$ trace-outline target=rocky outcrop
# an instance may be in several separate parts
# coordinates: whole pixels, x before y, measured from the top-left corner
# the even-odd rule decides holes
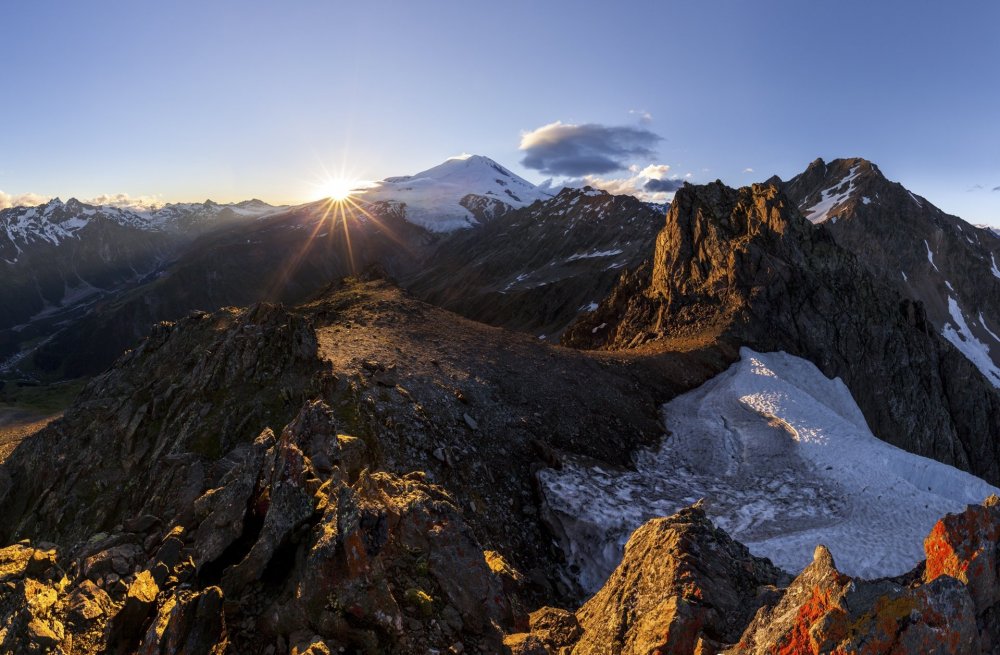
[[[0,550],[0,576],[4,589],[0,603],[0,648],[1,652],[114,653],[198,653],[375,652],[423,653],[453,648],[498,652],[503,628],[514,621],[510,603],[482,548],[464,523],[461,511],[443,489],[427,483],[419,473],[401,477],[357,467],[370,457],[356,451],[362,443],[338,434],[331,409],[321,402],[307,402],[279,436],[266,429],[218,481],[195,498],[192,513],[176,512],[170,521],[141,517],[113,531],[62,547],[24,542]]]
[[[756,185],[736,190],[717,184],[686,186],[677,193],[649,264],[621,275],[618,286],[594,313],[585,316],[565,333],[564,344],[586,348],[688,348],[690,343],[726,341],[762,351],[782,350],[813,362],[829,377],[841,377],[857,400],[873,432],[882,439],[916,453],[968,470],[994,483],[1000,482],[1000,394],[966,357],[939,336],[920,306],[873,277],[855,256],[839,246],[825,226],[810,225],[775,185]]]
[[[739,638],[757,608],[776,592],[774,585],[786,577],[768,561],[751,555],[746,548],[712,525],[700,508],[694,506],[668,518],[653,519],[635,531],[625,547],[624,558],[602,589],[574,614],[548,607],[530,615],[530,634],[508,637],[508,642],[517,645],[539,643],[550,653],[571,652],[575,655],[670,653],[675,654],[713,652]]]
[[[0,471],[0,543],[40,537],[61,543],[82,540],[139,516],[155,516],[168,523],[187,512],[204,487],[216,480],[231,458],[239,459],[263,426],[287,422],[301,402],[318,391],[319,374],[329,369],[317,358],[315,333],[308,320],[277,306],[262,304],[241,312],[233,310],[217,314],[195,313],[175,324],[159,324],[139,347],[125,354],[116,366],[90,382],[65,417],[17,448]]]
[[[1000,585],[997,578],[997,555],[1000,538],[1000,500],[993,496],[981,506],[970,506],[963,512],[941,518],[925,541],[926,563],[901,580],[857,581],[838,572],[828,550],[818,547],[813,561],[791,584],[778,603],[761,609],[731,653],[832,653],[836,652],[879,653],[970,653],[996,652],[1000,635]]]
[[[972,655],[981,651],[974,608],[966,588],[953,578],[940,578],[930,583],[914,587],[906,587],[891,581],[856,581],[838,572],[828,549],[818,546],[812,563],[795,580],[775,606],[761,609],[737,645],[728,652],[760,654],[785,653],[791,654],[850,653],[883,654],[896,653],[947,653]]]

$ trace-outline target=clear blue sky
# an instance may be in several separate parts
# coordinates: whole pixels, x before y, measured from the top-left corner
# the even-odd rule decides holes
[[[639,2],[318,1],[38,2],[3,3],[2,75],[4,91],[0,106],[0,191],[89,198],[101,194],[155,195],[167,201],[259,197],[276,203],[311,199],[324,169],[368,180],[415,172],[460,152],[485,153],[537,183],[547,176],[521,166],[520,135],[552,122],[640,127],[662,137],[636,165],[663,164],[697,182],[720,178],[734,186],[776,173],[787,179],[817,157],[864,156],[878,163],[885,173],[946,210],[975,222],[1000,222],[1000,148],[1000,3],[988,1],[675,1]],[[643,124],[632,110],[649,112],[652,120]]]

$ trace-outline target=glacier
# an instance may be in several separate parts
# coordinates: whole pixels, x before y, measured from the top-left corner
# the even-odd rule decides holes
[[[864,578],[899,575],[912,569],[923,557],[923,539],[941,515],[961,510],[1000,490],[956,468],[902,450],[874,437],[844,382],[825,377],[812,363],[782,352],[763,354],[743,347],[740,361],[703,385],[668,402],[662,409],[667,434],[658,447],[636,453],[633,467],[618,469],[579,457],[565,457],[561,469],[543,469],[538,475],[545,500],[544,513],[583,589],[597,591],[620,560],[623,547],[632,531],[650,518],[669,515],[699,500],[714,523],[742,542],[757,556],[767,557],[787,571],[797,573],[810,562],[817,543],[829,547],[843,573]]]

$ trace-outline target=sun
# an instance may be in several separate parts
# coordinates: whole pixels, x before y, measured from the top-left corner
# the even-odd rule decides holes
[[[328,198],[333,201],[340,202],[347,200],[352,194],[359,191],[360,181],[348,178],[336,177],[328,180],[321,185],[321,190],[323,197]]]

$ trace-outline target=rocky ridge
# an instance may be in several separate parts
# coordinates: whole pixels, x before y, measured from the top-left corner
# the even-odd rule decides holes
[[[616,196],[587,187],[582,189],[564,189],[554,198],[506,214],[472,231],[457,232],[438,244],[420,268],[400,281],[409,291],[424,300],[473,319],[554,339],[580,314],[591,311],[611,289],[621,269],[639,264],[651,249],[656,232],[662,221],[662,213],[629,196]]]
[[[719,183],[684,187],[677,194],[659,234],[652,260],[622,275],[615,289],[596,311],[583,317],[564,334],[563,343],[584,348],[656,350],[687,347],[687,343],[726,341],[764,352],[782,350],[813,362],[827,377],[840,377],[850,389],[875,435],[904,449],[962,468],[994,483],[1000,481],[997,446],[1000,435],[1000,393],[966,357],[936,332],[921,303],[900,296],[897,291],[870,274],[856,256],[839,246],[826,226],[809,224],[779,188],[771,184],[731,189]]]
[[[923,198],[886,179],[877,166],[863,159],[854,158],[830,161],[816,160],[803,173],[780,185],[791,201],[807,216],[824,224],[838,244],[857,255],[860,263],[902,295],[921,302],[930,323],[975,362],[993,384],[1000,387],[1000,272],[996,262],[1000,254],[1000,241],[992,231],[973,226],[955,216],[948,215]]]

